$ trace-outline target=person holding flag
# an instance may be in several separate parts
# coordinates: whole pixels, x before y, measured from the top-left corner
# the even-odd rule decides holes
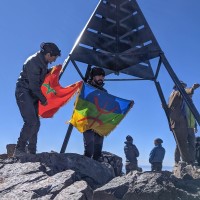
[[[77,128],[79,132],[83,133],[84,149],[84,155],[100,162],[103,161],[102,156],[102,151],[104,136],[108,136],[117,126],[121,122],[132,107],[135,102],[132,100],[128,100],[109,94],[104,88],[104,83],[105,71],[101,68],[93,67],[90,72],[90,77],[87,83],[83,83],[79,94],[77,98],[72,116],[69,122],[75,127]]]
[[[42,48],[37,52],[26,60],[24,64],[21,72],[16,84],[16,89],[15,93],[17,104],[24,122],[23,126],[21,130],[13,156],[15,157],[24,155],[26,153],[25,148],[28,147],[28,152],[32,154],[36,154],[37,136],[40,126],[40,122],[38,114],[38,105],[40,101],[43,106],[48,104],[46,97],[42,94],[41,87],[45,78],[46,74],[49,72],[48,68],[48,64],[56,61],[57,57],[61,55],[61,52],[55,43],[43,43],[39,46]]]
[[[101,158],[103,143],[104,137],[95,132],[91,129],[89,130],[85,130],[87,131],[83,132],[84,146],[84,155],[88,157],[95,159],[93,160],[98,160]],[[88,84],[90,84],[92,86],[105,92],[107,92],[107,90],[103,88],[104,84],[105,71],[101,68],[95,67],[91,69],[90,75],[90,79],[88,80]]]

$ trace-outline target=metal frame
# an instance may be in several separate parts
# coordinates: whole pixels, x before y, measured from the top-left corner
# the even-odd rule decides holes
[[[161,49],[143,14],[136,0],[128,1],[130,0],[100,0],[98,4],[74,45],[68,57],[63,64],[63,69],[60,78],[61,78],[70,61],[71,62],[82,79],[86,82],[89,76],[89,72],[93,64],[105,69],[106,75],[113,73],[123,73],[138,77],[139,78],[125,79],[105,79],[105,81],[128,81],[149,80],[154,82],[164,110],[170,127],[169,117],[167,104],[160,84],[157,80],[162,65],[163,65],[184,99],[194,116],[200,126],[200,116],[190,97],[186,93],[183,87],[164,54]],[[60,153],[64,153],[66,149],[73,127],[70,123],[60,152]],[[155,74],[154,74],[149,61],[154,58],[159,58],[158,65]],[[88,64],[84,76],[75,61],[77,61]],[[138,48],[138,43],[130,39],[130,38],[136,37],[135,40],[140,42],[143,41]],[[134,19],[135,17],[134,26],[129,21]],[[114,37],[112,31],[115,27],[116,33]],[[110,63],[117,67],[110,69]],[[131,44],[135,44],[135,47],[129,46],[129,39]],[[141,74],[136,72],[141,69]],[[100,24],[101,24],[100,28],[95,24]],[[140,63],[146,63],[143,67]],[[122,44],[125,41],[127,45]],[[110,46],[115,47],[113,50]],[[88,31],[92,28],[92,32]],[[87,46],[91,46],[91,48],[87,48]],[[119,49],[123,49],[122,53]],[[134,29],[134,31],[130,31]]]

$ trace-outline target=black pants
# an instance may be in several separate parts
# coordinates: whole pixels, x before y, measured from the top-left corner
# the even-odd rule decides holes
[[[20,133],[20,138],[19,136],[16,148],[20,150],[25,150],[26,145],[28,145],[28,149],[30,153],[35,153],[36,151],[37,139],[37,135],[39,130],[40,124],[40,122],[38,114],[38,100],[33,97],[30,93],[31,92],[24,90],[26,89],[18,88],[17,88],[15,93],[16,97],[17,104],[19,108],[20,112],[24,122],[23,126]]]
[[[105,138],[99,135],[93,131],[92,130],[88,130],[83,133],[84,139],[84,146],[85,150],[84,151],[84,155],[88,157],[95,159],[93,160],[98,160],[101,156],[103,144],[103,139]]]
[[[125,166],[126,172],[127,175],[130,171],[138,170],[138,164],[136,163],[126,162]]]
[[[185,148],[188,148],[189,156],[189,163],[191,163],[191,164],[195,162],[195,135],[194,128],[188,128],[187,131],[188,129],[187,145]],[[181,157],[180,152],[177,144],[176,147],[174,155],[175,159],[175,163],[178,163],[180,160],[180,155]]]
[[[155,163],[151,163],[151,171],[161,171],[162,169],[162,162],[153,162]]]

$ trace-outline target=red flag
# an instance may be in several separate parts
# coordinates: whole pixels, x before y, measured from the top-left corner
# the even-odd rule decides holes
[[[62,65],[56,65],[58,66],[54,66],[50,73],[46,75],[44,82],[41,87],[41,90],[43,94],[47,99],[48,103],[48,105],[44,106],[39,103],[39,116],[43,117],[44,118],[51,118],[57,112],[59,108],[68,102],[78,91],[81,87],[83,82],[81,81],[75,83],[64,88],[60,86],[59,81],[59,75],[62,68]]]

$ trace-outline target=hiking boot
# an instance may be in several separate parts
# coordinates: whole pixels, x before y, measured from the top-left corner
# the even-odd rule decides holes
[[[14,157],[20,157],[26,155],[26,152],[22,150],[20,150],[16,148],[15,149],[13,156]]]

